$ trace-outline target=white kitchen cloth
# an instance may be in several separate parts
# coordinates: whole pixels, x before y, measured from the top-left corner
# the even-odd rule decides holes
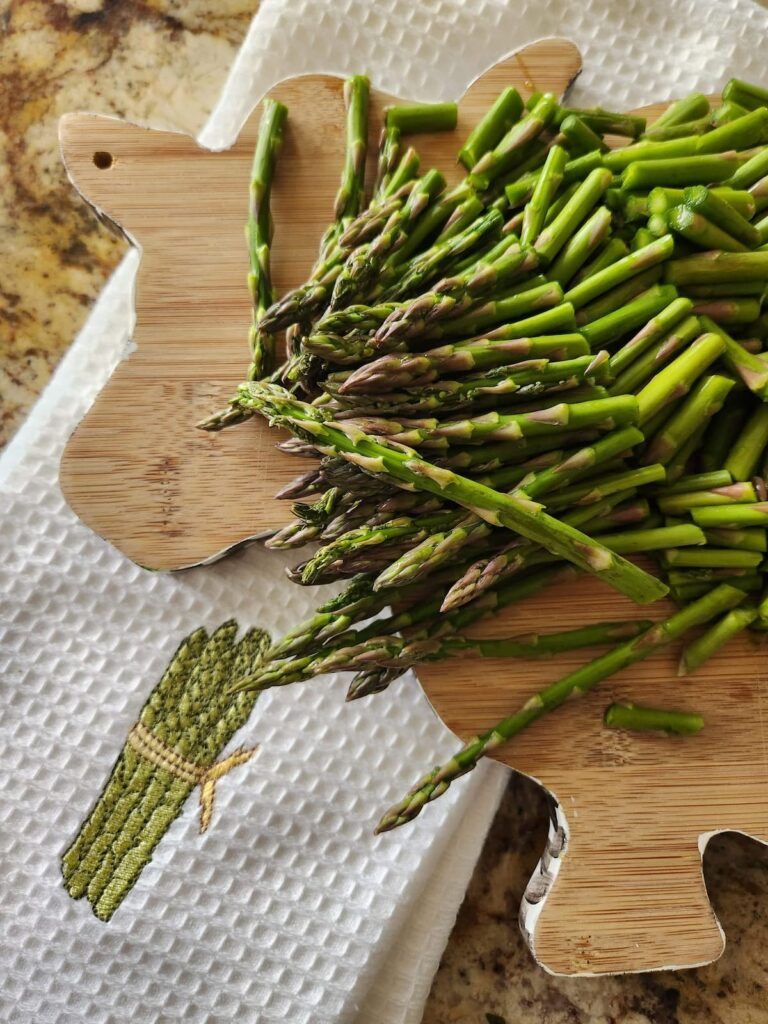
[[[281,568],[292,559],[254,546],[214,565],[175,575],[151,574],[131,564],[77,521],[64,503],[56,479],[62,444],[125,349],[130,336],[131,288],[138,256],[131,252],[117,272],[36,409],[0,461],[0,491],[5,515],[0,542],[0,660],[4,708],[0,728],[0,850],[0,1021],[16,1024],[277,1022],[418,1024],[431,977],[506,774],[498,765],[483,765],[404,830],[376,838],[370,833],[379,811],[405,791],[423,769],[456,747],[411,678],[374,699],[344,705],[345,680],[336,677],[267,693],[234,744],[262,745],[258,757],[219,784],[212,828],[200,838],[193,799],[162,841],[151,864],[108,926],[94,920],[86,903],[69,900],[60,883],[58,860],[94,801],[140,708],[182,635],[199,625],[214,626],[230,616],[280,632],[310,611],[317,595],[284,581]],[[713,92],[731,72],[762,80],[759,45],[766,38],[767,14],[746,0],[615,3],[603,0],[522,3],[383,0],[268,0],[257,15],[222,98],[200,140],[212,147],[229,145],[256,100],[275,80],[306,71],[365,71],[384,89],[421,99],[456,97],[489,63],[541,35],[569,35],[586,55],[578,99],[624,107],[697,88]]]

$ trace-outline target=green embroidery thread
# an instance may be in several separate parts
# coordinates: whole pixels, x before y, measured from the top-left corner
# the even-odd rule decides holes
[[[209,826],[216,781],[235,767],[248,761],[256,751],[238,750],[222,761],[217,760],[226,744],[247,719],[255,703],[256,693],[228,693],[228,683],[255,669],[271,641],[266,631],[252,628],[237,642],[238,623],[229,620],[209,635],[201,628],[184,639],[146,702],[99,797],[75,839],[61,859],[65,888],[74,899],[86,897],[98,919],[108,921],[128,894],[193,790],[200,786],[201,832]]]

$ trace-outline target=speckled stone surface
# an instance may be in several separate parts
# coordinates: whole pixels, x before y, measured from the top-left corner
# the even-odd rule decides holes
[[[0,345],[0,445],[10,437],[49,378],[51,372],[80,327],[102,285],[124,251],[125,243],[94,217],[67,182],[58,154],[57,123],[61,113],[81,109],[116,114],[151,126],[196,132],[208,118],[259,0],[0,0]]]
[[[258,0],[0,0],[0,266],[0,443],[7,439],[23,418],[89,311],[90,305],[123,252],[124,243],[96,220],[67,183],[57,155],[56,124],[62,112],[83,108],[118,114],[150,125],[195,131],[206,121]],[[513,775],[447,947],[424,1014],[423,1024],[486,1024],[486,1013],[516,1024],[768,1024],[768,849],[742,837],[727,834],[709,844],[704,872],[729,944],[723,957],[714,965],[691,971],[592,979],[556,979],[535,965],[518,929],[517,911],[524,888],[543,848],[547,823],[547,799],[537,786]]]
[[[553,978],[534,963],[517,925],[517,912],[527,880],[533,872],[546,840],[548,815],[547,798],[537,785],[513,774],[491,830],[435,979],[422,1024],[486,1024],[486,1013],[494,1024],[635,1024],[766,1024],[768,1013],[768,848],[742,836],[727,833],[711,840],[705,858],[705,876],[712,903],[728,939],[724,955],[715,963],[698,969],[594,978]]]

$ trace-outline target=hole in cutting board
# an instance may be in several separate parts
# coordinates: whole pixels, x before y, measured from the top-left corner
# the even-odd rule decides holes
[[[111,168],[114,161],[113,155],[106,151],[95,151],[93,155],[93,163],[98,169],[103,170]]]

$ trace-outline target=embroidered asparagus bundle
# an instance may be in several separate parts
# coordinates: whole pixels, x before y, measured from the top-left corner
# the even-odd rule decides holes
[[[85,896],[97,917],[105,921],[110,919],[151,859],[155,849],[196,787],[200,787],[201,831],[205,831],[211,819],[215,781],[252,757],[254,752],[239,749],[221,761],[217,760],[236,731],[246,722],[255,702],[255,692],[231,693],[233,681],[254,670],[270,641],[267,633],[253,628],[237,641],[237,623],[226,622],[210,635],[200,628],[184,639],[145,704],[98,800],[62,860],[62,871],[66,890],[75,900]]]

